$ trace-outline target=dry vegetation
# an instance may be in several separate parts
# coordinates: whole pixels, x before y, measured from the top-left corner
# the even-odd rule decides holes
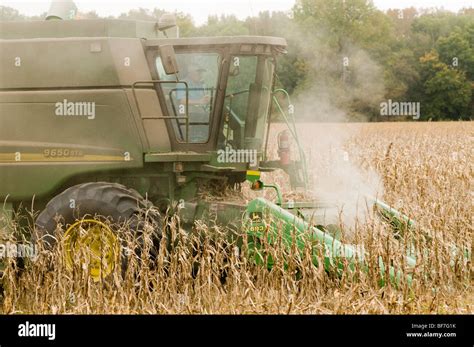
[[[312,265],[310,253],[298,254],[291,249],[286,265],[282,260],[284,251],[275,246],[267,250],[278,258],[272,270],[253,265],[245,256],[245,247],[241,253],[235,252],[235,247],[205,237],[199,241],[177,230],[171,220],[172,237],[176,242],[172,252],[162,251],[155,263],[146,258],[132,257],[130,267],[123,280],[119,269],[103,283],[97,284],[88,279],[87,269],[78,268],[72,273],[67,270],[60,254],[60,247],[52,252],[42,251],[38,259],[19,275],[11,263],[4,276],[4,296],[1,308],[4,313],[272,313],[320,313],[324,314],[367,313],[474,313],[471,265],[461,254],[453,256],[446,245],[454,243],[463,248],[472,248],[473,226],[472,222],[473,136],[474,126],[470,123],[389,123],[383,124],[316,124],[301,126],[301,137],[306,148],[311,151],[311,170],[316,173],[315,185],[325,162],[320,157],[326,155],[318,150],[318,139],[333,133],[343,133],[341,144],[349,154],[351,162],[365,170],[374,169],[383,180],[385,201],[400,208],[418,222],[418,228],[409,235],[420,255],[411,287],[404,281],[397,287],[390,285],[381,288],[377,285],[380,275],[375,266],[378,255],[396,265],[401,265],[406,242],[397,242],[383,224],[371,221],[359,226],[351,237],[351,242],[364,245],[368,253],[369,273],[359,269],[338,277]],[[282,185],[288,183],[282,174],[273,174],[273,178]],[[198,225],[201,236],[209,234],[205,225]],[[430,242],[422,234],[426,229],[433,231]]]

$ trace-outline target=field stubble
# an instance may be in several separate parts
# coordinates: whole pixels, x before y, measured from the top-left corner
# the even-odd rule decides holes
[[[338,277],[312,265],[310,251],[300,254],[291,249],[286,262],[277,260],[272,270],[254,265],[233,247],[210,239],[206,224],[198,224],[199,238],[187,235],[171,225],[175,246],[173,252],[162,251],[154,262],[143,256],[132,256],[128,270],[123,279],[119,268],[103,283],[96,284],[88,277],[87,267],[69,271],[61,255],[61,244],[52,252],[40,249],[40,258],[19,274],[12,261],[4,275],[3,313],[125,313],[309,313],[332,314],[373,313],[474,313],[471,264],[461,256],[453,257],[447,244],[452,243],[471,249],[473,232],[472,207],[473,197],[473,123],[448,123],[309,124],[299,124],[300,139],[307,154],[314,190],[327,194],[345,187],[341,181],[349,177],[349,185],[358,183],[359,179],[367,178],[365,187],[417,221],[417,229],[408,235],[420,255],[418,264],[413,274],[415,279],[411,286],[404,282],[398,287],[391,285],[379,287],[377,283],[381,275],[376,269],[377,257],[382,256],[385,261],[402,267],[406,243],[396,241],[384,225],[369,218],[363,223],[357,223],[350,235],[342,236],[352,243],[364,245],[371,270],[366,273],[359,269]],[[264,174],[264,180],[278,182],[287,197],[296,196],[288,188],[288,179],[281,173]],[[272,246],[268,252],[282,259],[285,251]],[[421,235],[424,230],[432,231],[431,242]],[[333,166],[338,156],[343,158],[343,167]],[[244,189],[244,193],[249,199],[257,193]],[[276,157],[276,149],[274,144],[270,149]],[[263,192],[269,199],[273,192]],[[274,133],[283,126],[275,126]],[[213,234],[226,231],[213,230]]]

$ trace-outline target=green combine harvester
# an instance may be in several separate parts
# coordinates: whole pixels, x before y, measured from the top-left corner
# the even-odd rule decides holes
[[[74,3],[54,2],[45,21],[0,22],[0,189],[2,234],[9,233],[14,212],[32,204],[40,212],[35,221],[35,229],[44,240],[54,245],[58,223],[64,226],[66,239],[65,256],[70,264],[81,247],[88,247],[98,261],[91,261],[90,273],[96,281],[110,274],[117,264],[121,236],[114,226],[125,220],[132,220],[133,231],[140,232],[145,217],[156,225],[156,240],[159,245],[166,216],[177,213],[185,230],[191,230],[196,219],[226,227],[231,224],[248,235],[252,241],[249,245],[257,263],[263,261],[258,249],[263,239],[271,243],[281,236],[288,248],[294,243],[302,249],[307,240],[326,249],[324,266],[342,268],[343,259],[352,268],[357,262],[366,267],[364,256],[351,246],[343,244],[323,227],[329,223],[322,217],[330,206],[324,203],[283,201],[278,186],[261,182],[260,173],[283,169],[290,177],[293,188],[307,188],[308,180],[304,154],[299,144],[293,117],[279,101],[289,96],[284,90],[275,88],[275,70],[279,56],[286,53],[286,42],[284,38],[252,36],[191,38],[179,38],[173,16],[166,15],[157,22],[100,19],[96,20],[73,19],[76,12]],[[254,191],[267,188],[276,190],[278,199],[274,202],[259,198],[245,204],[230,202],[208,201],[199,197],[200,190],[235,188],[248,181]],[[276,114],[287,123],[288,129],[278,135],[279,160],[270,160],[267,155],[271,118]],[[374,198],[374,207],[400,229],[412,225],[413,221]],[[378,267],[395,281],[405,275],[405,269],[396,269],[380,260]],[[289,141],[292,137],[299,149],[297,162],[291,158]],[[417,260],[408,254],[406,265],[413,268]],[[142,215],[147,210],[161,212]]]

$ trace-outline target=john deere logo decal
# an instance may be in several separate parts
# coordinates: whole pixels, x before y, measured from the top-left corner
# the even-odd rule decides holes
[[[250,219],[255,223],[261,223],[262,221],[262,212],[251,212],[250,215]]]

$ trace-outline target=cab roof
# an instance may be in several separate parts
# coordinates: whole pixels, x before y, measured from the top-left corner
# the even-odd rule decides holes
[[[286,47],[287,43],[285,38],[265,36],[218,36],[216,37],[191,37],[183,38],[161,39],[153,39],[146,42],[146,46],[158,46],[166,44],[177,46],[181,45],[185,46],[200,45],[230,45],[237,44],[260,45],[268,45]]]

